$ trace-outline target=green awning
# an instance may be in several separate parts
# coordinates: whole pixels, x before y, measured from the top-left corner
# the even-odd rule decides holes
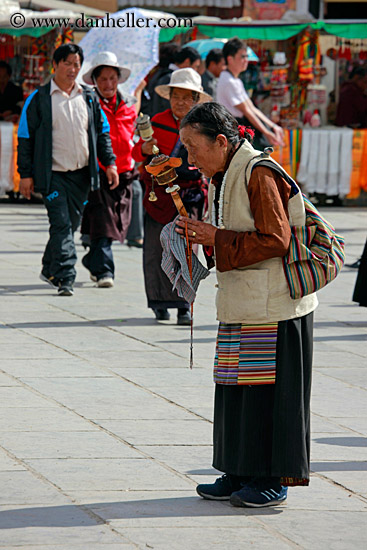
[[[198,30],[203,34],[211,38],[225,38],[229,39],[235,37],[246,40],[250,39],[267,40],[285,40],[299,33],[308,27],[314,29],[323,30],[328,33],[339,37],[353,39],[360,39],[367,38],[367,23],[328,23],[324,21],[316,21],[316,22],[305,24],[269,24],[265,26],[246,24],[210,24],[197,24]]]
[[[323,22],[323,29],[328,33],[342,38],[357,39],[362,39],[367,38],[367,23],[343,24],[338,24]]]
[[[181,26],[183,27],[165,28],[160,29],[159,36],[159,42],[168,42],[172,40],[176,35],[180,34],[185,33],[191,30],[192,29],[187,27]]]
[[[28,28],[13,29],[5,28],[0,28],[0,35],[2,34],[14,36],[20,36],[24,35],[33,37],[37,38],[49,32],[55,28],[56,27],[49,27],[35,28],[32,27]]]
[[[307,24],[299,25],[275,25],[260,27],[262,26],[238,25],[208,25],[198,24],[197,26],[199,31],[203,34],[211,38],[229,38],[237,37],[244,40],[252,39],[265,40],[286,40],[297,34],[307,27]]]

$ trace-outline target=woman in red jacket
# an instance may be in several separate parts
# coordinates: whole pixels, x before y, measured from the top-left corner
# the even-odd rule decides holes
[[[111,246],[114,239],[124,243],[130,222],[132,201],[132,185],[136,181],[140,187],[138,175],[132,155],[132,140],[135,129],[135,120],[140,107],[140,96],[145,83],[140,85],[135,92],[137,102],[134,106],[130,100],[124,98],[117,88],[118,84],[124,82],[130,74],[130,70],[120,66],[115,55],[111,52],[106,51],[98,54],[94,59],[90,70],[82,76],[85,83],[95,85],[102,109],[108,120],[113,151],[116,156],[116,163],[119,176],[119,186],[112,191],[106,179],[105,168],[100,164],[100,189],[89,193],[88,202],[84,210],[81,229],[82,235],[90,235],[90,251],[82,258],[82,263],[90,272],[92,280],[96,281],[98,287],[112,287],[113,283],[115,270]]]
[[[170,108],[152,117],[152,123],[155,138],[145,143],[142,139],[134,146],[132,154],[134,159],[138,162],[150,163],[153,145],[157,145],[161,153],[171,156],[182,158],[182,166],[176,169],[179,178],[175,181],[180,187],[182,200],[191,217],[201,219],[204,202],[203,179],[198,169],[188,164],[186,151],[181,144],[179,137],[179,126],[182,119],[196,103],[209,101],[212,97],[203,92],[200,75],[191,68],[177,70],[171,74],[170,84],[158,86],[154,89],[158,94],[170,101]],[[145,185],[145,194],[143,202],[146,212],[144,230],[143,263],[144,269],[145,288],[148,301],[148,307],[153,309],[157,320],[166,320],[170,318],[168,308],[178,308],[177,324],[183,325],[190,324],[189,304],[177,295],[177,291],[172,291],[172,286],[169,280],[161,268],[162,248],[160,242],[160,234],[163,226],[172,221],[176,217],[177,212],[170,195],[166,193],[165,188],[155,185],[153,189],[158,199],[153,202],[148,199],[152,189],[152,182],[151,177],[144,169],[142,175]]]

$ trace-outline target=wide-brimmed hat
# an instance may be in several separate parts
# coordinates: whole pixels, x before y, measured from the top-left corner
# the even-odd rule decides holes
[[[155,88],[155,92],[162,97],[169,100],[170,94],[170,89],[174,88],[178,88],[190,90],[200,94],[199,103],[212,101],[212,97],[208,94],[204,92],[201,83],[201,78],[197,71],[191,68],[185,68],[174,71],[171,75],[169,84],[165,85],[159,85]]]
[[[118,82],[121,83],[126,81],[130,75],[131,71],[127,68],[119,65],[116,55],[113,52],[105,51],[97,54],[92,61],[91,68],[82,76],[84,83],[91,85],[95,84],[92,79],[92,74],[95,69],[100,66],[107,66],[119,69],[120,75]]]

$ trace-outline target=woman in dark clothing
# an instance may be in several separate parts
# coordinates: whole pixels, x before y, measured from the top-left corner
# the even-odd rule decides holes
[[[353,301],[359,303],[360,307],[361,306],[367,307],[367,241],[366,241],[362,256],[360,260],[358,271],[357,279],[355,285],[353,296]]]
[[[195,103],[202,101],[207,101],[212,98],[202,91],[200,74],[190,68],[176,70],[172,73],[170,84],[157,86],[156,92],[165,98],[169,98],[172,107],[152,117],[152,124],[155,138],[145,143],[142,139],[133,147],[133,158],[138,162],[148,164],[151,159],[153,145],[157,145],[161,153],[170,156],[182,158],[182,165],[176,170],[179,178],[175,181],[181,188],[181,197],[190,216],[200,219],[202,214],[204,200],[203,183],[202,177],[198,170],[187,163],[187,155],[179,139],[179,123]],[[168,308],[178,308],[177,324],[188,325],[191,321],[188,303],[177,295],[177,291],[172,291],[172,286],[168,278],[161,268],[162,247],[160,241],[160,234],[163,226],[172,221],[178,213],[170,195],[166,193],[165,188],[155,185],[154,190],[157,197],[157,201],[151,201],[152,183],[151,177],[144,169],[143,176],[145,187],[145,196],[143,202],[146,211],[145,218],[143,256],[145,287],[149,308],[153,309],[157,320],[166,320],[170,318]]]
[[[212,484],[202,484],[197,487],[197,493],[205,499],[228,500],[235,506],[263,507],[281,504],[287,497],[287,487],[293,485],[308,485],[310,452],[310,402],[312,351],[313,310],[318,306],[315,293],[296,300],[291,298],[283,270],[282,258],[287,253],[291,237],[290,220],[298,225],[305,225],[305,210],[302,195],[297,185],[288,183],[283,172],[272,168],[272,158],[265,160],[251,145],[246,137],[246,129],[242,127],[240,136],[236,120],[222,105],[212,103],[194,107],[182,121],[180,133],[182,142],[187,149],[189,162],[195,164],[205,176],[212,178],[209,190],[209,224],[180,217],[176,231],[182,234],[186,223],[191,242],[204,245],[209,264],[216,264],[218,284],[216,303],[219,325],[214,366],[215,395],[214,418],[214,467],[225,473]]]

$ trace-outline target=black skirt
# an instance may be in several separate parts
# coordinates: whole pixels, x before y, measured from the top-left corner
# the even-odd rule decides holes
[[[276,355],[276,381],[274,385],[252,386],[231,386],[216,384],[214,412],[214,452],[213,467],[228,474],[244,477],[280,477],[284,485],[307,485],[309,477],[310,453],[310,405],[313,335],[313,312],[301,318],[279,322]]]
[[[88,202],[84,210],[81,228],[82,235],[89,235],[91,240],[98,239],[104,237],[119,241],[123,243],[126,237],[131,218],[132,198],[132,187],[131,185],[137,174],[135,171],[130,171],[119,174],[119,186],[111,191],[105,172],[100,169],[100,188],[94,191],[90,191],[88,198]]]

